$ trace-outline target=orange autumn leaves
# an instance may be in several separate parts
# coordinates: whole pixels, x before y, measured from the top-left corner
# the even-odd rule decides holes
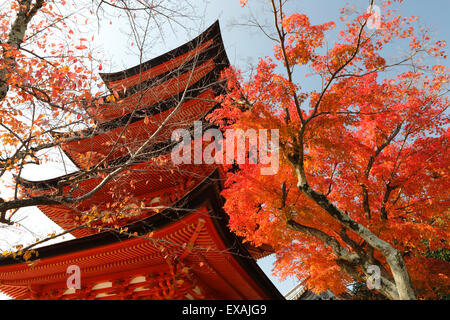
[[[287,42],[285,46],[286,57],[290,65],[296,65],[294,64],[304,65],[306,64],[315,58],[315,52],[316,48],[322,47],[324,38],[324,32],[335,27],[335,22],[330,22],[320,25],[311,25],[308,17],[303,14],[295,13],[281,21],[281,25],[287,34]],[[279,45],[275,45],[275,56],[278,60],[282,60],[283,53]]]
[[[419,30],[414,23],[418,19],[396,16],[386,3],[380,31],[361,28],[368,14],[363,14],[347,22],[335,44],[325,46],[327,31],[334,27],[334,22],[313,26],[306,15],[296,13],[281,20],[279,26],[286,34],[284,47],[277,43],[274,49],[275,61],[269,58],[261,59],[253,76],[245,81],[238,69],[224,71],[228,93],[219,97],[220,105],[208,118],[223,128],[280,129],[280,171],[274,176],[260,176],[258,165],[240,165],[238,170],[229,171],[223,194],[226,200],[225,209],[230,216],[230,228],[247,241],[259,245],[265,243],[273,246],[277,253],[276,272],[282,277],[293,275],[305,280],[316,292],[330,289],[337,294],[344,292],[348,284],[354,280],[337,262],[332,249],[316,237],[290,230],[285,224],[290,218],[303,225],[317,229],[337,239],[344,248],[351,248],[342,238],[342,225],[297,188],[297,177],[290,157],[299,149],[298,136],[302,135],[305,169],[309,185],[324,195],[343,212],[400,251],[404,257],[414,288],[419,298],[438,298],[445,295],[450,282],[450,262],[430,257],[429,253],[436,250],[449,250],[449,192],[450,188],[448,151],[450,134],[447,107],[448,99],[449,69],[433,58],[445,58],[444,41],[433,42],[424,30]],[[291,80],[280,71],[287,61],[289,68],[303,67],[322,79],[323,87],[308,91],[299,86],[304,79]],[[402,59],[392,59],[388,50],[400,42],[409,50]],[[389,271],[384,257],[375,250],[374,257]],[[348,232],[348,238],[357,243],[364,243],[356,234]]]
[[[69,21],[52,2],[44,2],[41,7],[32,13],[34,2],[28,6],[20,5],[18,1],[11,1],[10,10],[3,13],[0,17],[0,28],[2,32],[0,69],[8,91],[6,96],[0,101],[0,116],[2,120],[2,127],[0,131],[0,138],[5,148],[3,157],[11,157],[11,168],[19,169],[23,166],[20,157],[14,157],[14,150],[22,150],[27,149],[31,154],[33,149],[47,143],[52,143],[50,132],[54,130],[64,130],[72,124],[79,124],[84,114],[84,105],[92,100],[91,89],[97,85],[97,78],[91,71],[92,56],[86,50],[86,38],[80,38],[80,45],[72,44],[66,40],[70,39],[74,32],[69,27]],[[15,39],[11,27],[20,23],[20,14],[33,15],[28,24],[21,25],[24,30],[24,36],[20,39]],[[23,14],[24,9],[31,11]]]

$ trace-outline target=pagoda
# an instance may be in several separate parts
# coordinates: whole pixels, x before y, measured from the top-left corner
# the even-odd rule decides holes
[[[229,64],[221,37],[219,23],[216,22],[199,36],[181,46],[158,57],[121,72],[100,74],[110,93],[85,109],[95,123],[86,129],[73,132],[54,132],[54,139],[61,142],[61,148],[79,170],[61,177],[42,181],[19,180],[30,195],[40,195],[57,191],[81,199],[71,205],[61,204],[43,205],[38,208],[54,222],[76,238],[36,249],[31,259],[8,257],[0,259],[0,291],[15,299],[102,300],[172,299],[183,300],[216,299],[237,300],[284,299],[256,263],[257,259],[272,253],[270,248],[246,245],[228,229],[228,218],[223,209],[223,200],[220,195],[224,174],[220,165],[192,164],[173,165],[170,161],[170,153],[174,144],[170,139],[173,129],[183,128],[192,131],[194,121],[204,121],[205,116],[216,107],[215,97],[222,93],[220,74]],[[68,287],[69,270],[72,265],[79,269],[80,287]],[[104,180],[110,173],[112,178]]]

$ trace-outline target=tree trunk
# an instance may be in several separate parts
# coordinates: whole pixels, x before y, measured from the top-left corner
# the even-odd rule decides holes
[[[347,228],[353,231],[374,248],[382,253],[390,267],[398,293],[399,300],[415,300],[416,298],[415,293],[412,287],[411,281],[402,256],[398,250],[397,250],[385,241],[379,238],[368,229],[362,225],[358,223],[342,212],[324,195],[313,190],[305,181],[300,175],[297,180],[299,180],[298,187],[302,192],[321,207],[329,214]],[[296,172],[301,172],[301,169],[297,169]]]

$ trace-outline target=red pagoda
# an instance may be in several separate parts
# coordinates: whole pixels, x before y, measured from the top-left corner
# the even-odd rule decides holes
[[[227,216],[222,209],[223,201],[220,195],[223,173],[220,166],[184,164],[176,166],[170,163],[171,133],[176,128],[192,129],[194,121],[202,120],[216,106],[215,97],[221,93],[220,72],[229,65],[222,40],[218,21],[192,41],[156,58],[124,71],[101,75],[111,94],[101,98],[97,104],[86,109],[96,124],[86,129],[69,133],[54,133],[54,139],[61,139],[63,152],[78,166],[79,171],[57,178],[36,182],[20,179],[21,183],[31,195],[59,191],[81,200],[71,205],[62,204],[39,206],[40,210],[54,222],[73,235],[75,239],[37,249],[32,259],[26,261],[11,257],[0,259],[0,291],[15,299],[110,299],[114,300],[143,299],[176,299],[187,300],[210,299],[284,299],[254,260],[271,253],[270,248],[261,247],[257,248],[242,243],[227,227]],[[67,287],[69,266],[79,267],[81,284],[79,288]],[[114,206],[123,196],[132,199],[129,206]],[[115,170],[119,173],[100,185],[103,178]]]

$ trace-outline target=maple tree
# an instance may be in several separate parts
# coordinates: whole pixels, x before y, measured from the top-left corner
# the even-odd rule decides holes
[[[223,195],[226,199],[225,210],[229,214],[231,230],[255,245],[270,244],[276,251],[276,271],[282,278],[294,274],[316,292],[330,290],[338,295],[346,292],[347,286],[353,283],[365,283],[370,277],[369,267],[376,264],[380,269],[381,285],[377,292],[390,299],[438,298],[448,294],[450,262],[429,253],[449,251],[449,170],[448,147],[450,134],[448,112],[449,69],[437,61],[445,59],[445,41],[432,41],[428,31],[416,25],[417,18],[396,15],[393,7],[397,1],[384,1],[378,28],[367,28],[374,16],[371,10],[347,17],[342,9],[343,28],[333,46],[326,42],[328,32],[336,27],[334,21],[313,26],[307,16],[301,13],[285,14],[283,1],[270,0],[274,21],[274,34],[258,25],[274,42],[274,57],[260,59],[253,76],[246,80],[238,69],[231,68],[222,75],[227,79],[228,93],[220,97],[221,106],[208,119],[225,129],[279,129],[280,170],[272,175],[260,175],[261,164],[243,164],[230,167]],[[317,76],[323,84],[314,90],[304,90],[295,72],[301,68],[309,70],[311,76]],[[409,50],[403,58],[388,58],[389,48],[396,44]]]
[[[135,48],[139,60],[142,64],[145,51],[148,47],[152,28],[157,30],[167,23],[180,23],[180,19],[189,18],[190,12],[181,1],[164,0],[156,4],[152,1],[106,0],[80,2],[60,0],[15,0],[3,5],[0,17],[0,42],[2,59],[0,63],[0,139],[3,147],[0,153],[0,176],[3,188],[8,189],[0,200],[0,224],[4,226],[19,227],[17,213],[19,209],[42,205],[62,205],[72,209],[79,222],[75,228],[58,233],[50,234],[33,242],[16,246],[15,251],[5,250],[2,255],[22,255],[26,261],[31,257],[35,246],[82,228],[100,230],[115,230],[120,233],[128,232],[121,227],[124,220],[137,216],[144,210],[160,210],[160,206],[150,206],[132,197],[132,190],[137,181],[129,178],[132,173],[129,168],[145,159],[154,158],[153,164],[138,168],[149,171],[159,168],[161,172],[170,172],[175,169],[167,166],[168,156],[158,156],[165,147],[153,147],[169,120],[174,117],[188,98],[185,92],[199,67],[182,64],[166,77],[178,77],[180,72],[185,72],[185,89],[180,82],[181,94],[174,103],[174,110],[164,118],[145,114],[144,124],[153,123],[144,137],[135,138],[128,122],[108,138],[109,153],[101,155],[91,150],[79,155],[76,160],[78,164],[83,164],[82,168],[59,182],[55,188],[44,192],[25,186],[24,169],[31,165],[39,165],[55,160],[46,150],[57,149],[63,161],[62,150],[64,145],[101,134],[99,119],[106,108],[115,109],[131,93],[124,88],[106,89],[96,73],[104,68],[93,50],[94,33],[88,24],[112,23],[112,19],[126,19],[130,30],[130,46]],[[77,207],[84,201],[100,192],[105,193],[114,193],[111,202],[101,208],[94,205],[81,212]],[[144,107],[146,90],[133,96],[132,112]],[[127,157],[126,161],[118,162],[112,165],[107,163],[118,154]],[[166,88],[162,83],[168,79],[160,79],[160,83],[152,83],[162,94]],[[95,184],[86,188],[82,183],[90,178]],[[168,203],[173,202],[175,191],[164,199]],[[84,130],[90,132],[83,137],[76,133]],[[87,26],[80,30],[79,25]]]
[[[97,80],[85,63],[93,59],[85,52],[87,39],[81,38],[79,44],[69,45],[52,37],[54,29],[60,27],[73,34],[72,30],[67,27],[67,17],[59,13],[54,7],[57,3],[38,1],[12,1],[7,9],[1,13],[1,36],[2,58],[0,68],[0,103],[1,125],[0,137],[3,146],[0,170],[0,176],[4,178],[7,172],[12,172],[20,177],[22,170],[27,163],[39,163],[46,160],[38,153],[42,150],[57,145],[50,137],[51,130],[70,128],[87,120],[83,111],[82,102],[92,100],[91,85]],[[26,200],[20,199],[21,190],[17,183],[14,187],[14,197],[9,201],[2,199],[0,222],[11,224],[15,212],[9,212],[10,209],[16,209],[28,205]]]

